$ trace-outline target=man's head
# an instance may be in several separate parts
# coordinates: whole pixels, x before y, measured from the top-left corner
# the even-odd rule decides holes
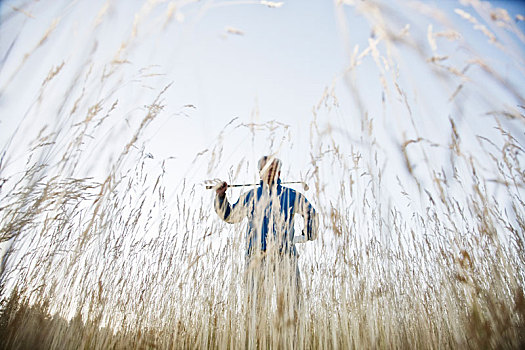
[[[281,161],[273,156],[263,156],[258,163],[259,173],[262,181],[269,185],[273,184],[280,176],[281,165],[282,165]]]

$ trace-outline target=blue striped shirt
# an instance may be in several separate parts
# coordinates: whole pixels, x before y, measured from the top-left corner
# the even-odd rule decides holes
[[[247,243],[247,255],[257,250],[266,251],[270,244],[278,245],[280,252],[296,255],[296,250],[293,243],[294,231],[294,217],[295,213],[302,215],[305,221],[304,232],[308,240],[313,240],[317,237],[318,227],[318,220],[316,212],[312,205],[308,202],[304,195],[290,188],[281,186],[281,181],[277,180],[277,185],[271,188],[261,182],[258,187],[242,194],[237,202],[233,205],[229,203],[226,197],[215,196],[215,210],[221,219],[229,223],[239,223],[247,216],[248,222],[248,227],[246,235]]]

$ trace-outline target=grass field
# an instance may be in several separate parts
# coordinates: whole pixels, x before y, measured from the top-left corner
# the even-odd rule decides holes
[[[270,255],[256,303],[250,298],[246,275],[259,265],[245,267],[244,256],[246,223],[231,226],[220,221],[213,209],[213,195],[191,176],[199,169],[212,179],[217,168],[229,168],[229,182],[244,182],[253,172],[254,160],[247,154],[231,165],[231,139],[252,138],[277,155],[295,151],[289,126],[274,120],[247,127],[241,119],[225,124],[207,151],[195,155],[184,176],[175,184],[169,176],[168,159],[158,161],[146,150],[151,131],[162,127],[170,107],[169,84],[147,88],[140,85],[149,79],[149,71],[112,61],[102,70],[92,70],[88,60],[71,80],[60,80],[62,67],[58,61],[39,88],[39,95],[26,114],[34,117],[51,109],[56,116],[25,149],[11,144],[0,157],[0,238],[6,250],[0,269],[0,349],[261,348],[334,349],[516,349],[525,347],[525,240],[524,97],[514,81],[523,82],[523,34],[508,13],[469,0],[454,13],[505,57],[512,57],[513,80],[500,74],[500,65],[492,66],[467,43],[447,25],[450,16],[419,2],[391,7],[383,1],[344,1],[335,7],[358,12],[374,29],[366,47],[352,47],[351,61],[314,107],[307,121],[309,162],[303,176],[312,189],[305,194],[316,207],[322,220],[319,238],[300,247],[301,299],[299,306],[287,280],[290,268],[273,267]],[[140,93],[132,112],[119,109],[128,92],[119,87],[136,82]],[[63,89],[71,92],[61,105],[43,108],[41,103]],[[372,100],[360,89],[363,77],[374,82]],[[21,154],[24,164],[15,172],[13,154]],[[12,94],[9,81],[2,86],[2,94]],[[85,92],[94,86],[100,88],[96,96]],[[112,130],[128,130],[115,139]],[[132,70],[130,81],[118,78]],[[502,40],[499,30],[504,30],[510,41]],[[424,71],[424,81],[415,78]],[[446,103],[447,109],[432,108]]]

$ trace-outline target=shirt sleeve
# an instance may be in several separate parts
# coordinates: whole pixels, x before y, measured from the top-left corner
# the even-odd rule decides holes
[[[308,201],[305,196],[298,192],[297,197],[296,208],[297,208],[296,212],[303,216],[305,222],[304,229],[306,236],[307,240],[315,240],[318,235],[319,222],[318,215],[314,208]]]
[[[236,223],[241,222],[243,218],[247,216],[248,209],[247,200],[249,193],[244,193],[235,204],[231,205],[228,200],[226,196],[222,197],[217,195],[215,199],[214,207],[216,212],[221,219],[228,223]]]

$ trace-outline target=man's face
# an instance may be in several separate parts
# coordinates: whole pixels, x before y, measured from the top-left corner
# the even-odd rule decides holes
[[[275,159],[271,164],[267,166],[267,164],[264,165],[260,174],[261,178],[264,182],[268,184],[272,184],[279,176],[278,167],[278,163]]]

